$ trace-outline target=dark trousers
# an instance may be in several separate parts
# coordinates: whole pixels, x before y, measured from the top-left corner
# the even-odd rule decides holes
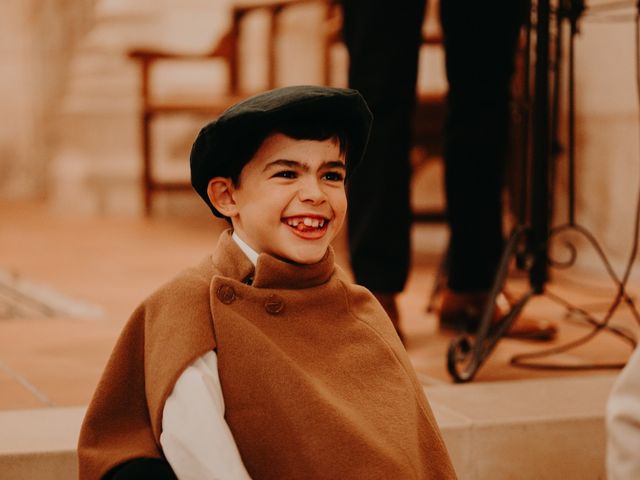
[[[440,5],[449,92],[447,97],[448,113],[444,131],[445,188],[450,235],[448,280],[450,288],[458,291],[487,290],[491,285],[503,246],[501,196],[509,129],[510,82],[514,69],[514,58],[519,28],[526,14],[526,0],[506,0],[490,2],[467,0],[441,0]],[[350,56],[349,85],[362,93],[374,115],[373,129],[365,158],[353,174],[348,185],[349,207],[349,242],[352,266],[357,282],[376,292],[399,292],[404,288],[410,263],[410,235],[411,213],[409,201],[411,131],[416,99],[417,68],[425,4],[425,0],[407,0],[396,4],[378,0],[343,0],[344,29],[343,34]]]

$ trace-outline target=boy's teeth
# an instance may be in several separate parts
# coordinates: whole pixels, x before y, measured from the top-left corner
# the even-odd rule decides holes
[[[319,219],[308,217],[298,217],[294,218],[290,218],[287,220],[287,224],[295,228],[309,227],[318,228],[322,228],[325,223],[325,219]]]

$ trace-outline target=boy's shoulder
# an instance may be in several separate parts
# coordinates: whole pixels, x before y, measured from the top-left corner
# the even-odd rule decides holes
[[[176,375],[185,368],[195,358],[214,348],[216,344],[212,327],[212,315],[210,307],[210,286],[215,269],[209,255],[198,264],[181,272],[157,289],[142,302],[130,318],[129,323],[135,324],[144,329],[145,356],[150,365],[162,365],[168,355],[174,358],[172,362]]]

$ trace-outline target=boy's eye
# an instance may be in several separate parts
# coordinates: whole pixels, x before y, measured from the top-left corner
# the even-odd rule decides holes
[[[296,172],[291,170],[282,170],[284,171],[279,171],[274,174],[273,177],[292,179],[296,178]]]
[[[344,174],[340,172],[336,171],[334,172],[328,172],[323,175],[323,179],[334,182],[340,182],[344,180]]]

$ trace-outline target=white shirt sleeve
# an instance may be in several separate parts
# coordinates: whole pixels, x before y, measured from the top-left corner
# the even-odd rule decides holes
[[[199,358],[181,374],[164,406],[160,441],[164,454],[179,480],[207,480],[211,479],[230,480],[250,479],[244,466],[234,439],[224,417],[224,402],[217,367],[217,354],[211,351]]]
[[[640,479],[640,347],[637,348],[620,374],[614,385],[607,404],[606,420],[607,424],[607,452],[606,456],[607,470],[607,479],[612,480],[635,480]]]

